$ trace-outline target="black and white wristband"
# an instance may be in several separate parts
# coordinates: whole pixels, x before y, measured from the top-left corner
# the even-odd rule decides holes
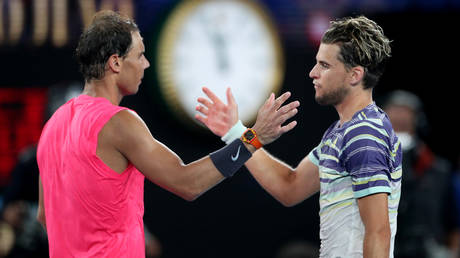
[[[244,165],[246,161],[250,159],[252,156],[251,152],[246,148],[244,144],[240,139],[236,139],[229,144],[222,148],[210,154],[210,158],[215,166],[219,171],[221,173],[227,178],[232,176]]]

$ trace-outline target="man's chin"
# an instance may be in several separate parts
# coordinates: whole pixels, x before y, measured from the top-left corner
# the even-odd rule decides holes
[[[315,100],[318,104],[323,105],[330,105],[335,106],[341,103],[347,95],[348,93],[349,92],[344,89],[343,88],[339,90],[328,94],[324,94],[320,96],[316,95],[315,96]]]
[[[318,104],[323,106],[328,105],[327,101],[325,100],[326,99],[318,96],[315,96],[315,100],[317,103]]]

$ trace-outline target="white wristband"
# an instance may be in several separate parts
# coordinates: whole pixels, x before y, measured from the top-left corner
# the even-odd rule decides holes
[[[247,129],[242,123],[241,120],[238,120],[238,122],[220,139],[223,141],[227,144],[231,143],[232,142],[236,139],[240,138],[242,135]]]

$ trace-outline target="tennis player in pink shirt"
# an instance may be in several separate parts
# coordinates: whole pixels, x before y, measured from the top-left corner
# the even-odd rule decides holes
[[[96,14],[91,25],[82,33],[75,53],[85,80],[85,86],[82,94],[61,106],[48,121],[43,130],[38,146],[37,157],[40,173],[40,187],[38,219],[45,227],[48,234],[50,257],[145,257],[145,245],[143,225],[143,187],[145,178],[189,201],[193,200],[227,177],[231,177],[252,155],[256,148],[273,141],[296,125],[295,121],[283,126],[285,121],[297,114],[298,101],[283,105],[290,95],[286,93],[277,98],[272,94],[261,108],[256,122],[251,131],[251,140],[238,136],[223,148],[189,164],[184,164],[176,154],[153,137],[143,120],[133,111],[118,105],[124,96],[137,93],[145,70],[150,65],[144,55],[144,45],[137,25],[130,19],[111,11],[104,11]],[[231,93],[227,89],[228,105],[235,105],[229,97]]]

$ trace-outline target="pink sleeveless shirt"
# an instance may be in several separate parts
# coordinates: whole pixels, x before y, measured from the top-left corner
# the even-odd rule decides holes
[[[121,175],[108,167],[96,154],[98,134],[111,117],[125,108],[113,105],[106,98],[96,98],[85,95],[81,95],[69,101],[57,110],[44,127],[38,146],[37,157],[44,194],[44,204],[49,245],[50,257],[128,257],[132,258],[145,257],[145,245],[143,223],[144,203],[143,205],[144,176],[131,163]]]

